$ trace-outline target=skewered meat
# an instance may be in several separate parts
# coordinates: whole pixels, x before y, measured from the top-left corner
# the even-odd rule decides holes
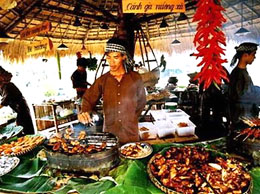
[[[7,155],[14,155],[25,152],[32,149],[36,146],[43,142],[44,138],[45,137],[39,136],[31,136],[27,135],[27,136],[20,137],[16,140],[9,143],[7,143],[0,145],[0,155],[4,154]]]
[[[249,138],[258,139],[260,139],[260,119],[258,118],[254,118],[250,119],[246,118],[242,118],[242,121],[250,127],[244,129],[239,132],[239,134],[234,138],[236,139],[240,137],[244,137],[243,138],[242,140],[244,141]]]

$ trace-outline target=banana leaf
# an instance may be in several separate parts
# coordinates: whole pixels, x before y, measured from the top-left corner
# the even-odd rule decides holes
[[[258,168],[253,168],[250,172],[250,173],[253,178],[253,192],[251,193],[255,194],[259,194],[260,192],[260,167],[256,167]]]
[[[118,184],[122,184],[135,186],[146,187],[148,184],[148,179],[149,179],[146,172],[146,167],[141,161],[137,160],[126,160],[125,163],[124,163],[121,165],[112,173],[111,174],[114,178]]]
[[[222,137],[217,139],[205,141],[192,143],[173,143],[157,144],[152,146],[154,151],[154,153],[156,153],[162,150],[163,148],[171,146],[179,147],[180,146],[186,146],[184,145],[191,146],[199,146],[211,149],[215,149],[220,150],[222,151],[226,149],[227,138],[226,137]]]
[[[0,129],[1,138],[0,140],[0,144],[4,143],[9,139],[17,135],[21,132],[22,132],[23,128],[22,126],[16,126],[15,123],[12,123]]]
[[[109,174],[114,178],[119,185],[114,188],[111,189],[104,193],[124,193],[149,194],[153,194],[162,193],[159,189],[154,186],[150,180],[146,171],[146,163],[140,160],[123,160],[121,164]]]
[[[50,177],[44,176],[40,176],[41,173],[46,164],[46,161],[42,161],[38,158],[30,158],[33,156],[28,156],[20,160],[20,164],[12,171],[4,176],[0,177],[0,190],[3,190],[13,192],[34,192],[39,193],[46,192],[52,190],[52,189],[54,185],[54,181]]]
[[[26,178],[28,179],[37,176],[39,176],[46,164],[46,161],[43,161],[38,158],[36,158],[32,160],[21,160],[20,164],[13,170],[9,173],[8,172],[8,176],[11,176],[19,178]]]
[[[36,147],[32,150],[23,155],[22,155],[18,157],[22,160],[33,160],[38,157],[37,156],[37,155],[41,149],[42,150],[44,147],[41,145],[40,145]]]
[[[92,179],[84,179],[74,178],[70,180],[69,180],[68,184],[62,188],[52,193],[57,194],[67,194],[68,191],[72,190],[76,190],[78,193],[83,194],[100,194],[100,193],[109,189],[115,186],[115,183],[109,180],[97,181],[97,182]]]
[[[105,192],[104,194],[116,194],[114,193],[123,194],[153,194],[145,188],[144,188],[137,186],[122,185],[118,185],[120,186],[117,186]],[[160,193],[162,193],[161,191]]]
[[[17,192],[26,193],[30,192],[37,193],[44,193],[48,192],[52,190],[54,185],[54,180],[49,178],[50,177],[42,176],[37,176],[30,179],[20,178],[14,177],[7,175],[5,175],[5,178],[1,177],[0,180],[0,190],[4,190],[5,191],[19,193]]]

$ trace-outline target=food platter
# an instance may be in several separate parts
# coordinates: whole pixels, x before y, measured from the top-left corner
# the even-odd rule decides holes
[[[0,176],[2,176],[10,172],[11,171],[19,164],[20,160],[19,158],[15,157],[0,156]]]
[[[25,136],[19,137],[19,138],[9,143],[7,143],[0,145],[0,155],[13,156],[18,156],[23,155],[29,152],[39,145],[42,144],[45,138],[46,137],[44,137],[40,135],[27,135]]]
[[[143,142],[132,142],[130,143],[124,144],[120,149],[120,155],[125,158],[132,159],[141,159],[146,157],[153,153],[153,149],[150,144]]]
[[[240,193],[247,194],[251,192],[252,188],[252,180],[249,173],[244,168],[241,164],[232,158],[226,157],[214,151],[199,147],[191,147],[186,146],[182,147],[173,147],[167,148],[153,156],[148,163],[147,170],[151,180],[155,185],[157,187],[166,193],[177,194],[183,193],[187,194],[198,193],[213,193],[217,194],[234,193]]]

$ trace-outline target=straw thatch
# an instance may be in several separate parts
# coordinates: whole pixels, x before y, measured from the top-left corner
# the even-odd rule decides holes
[[[7,44],[0,41],[0,47],[3,51],[4,58],[13,61],[23,61],[30,57],[37,57],[41,56],[48,57],[55,55],[57,46],[62,42],[69,47],[69,51],[62,51],[61,55],[74,55],[77,51],[81,50],[83,43],[86,48],[82,53],[90,51],[94,54],[102,54],[104,51],[105,42],[111,37],[118,28],[119,20],[118,8],[121,1],[113,0],[79,0],[75,1],[67,0],[16,0],[17,6],[8,10],[0,9],[0,30],[10,36],[14,40]],[[180,13],[156,14],[140,14],[130,15],[133,26],[141,26],[153,49],[169,53],[177,53],[195,48],[192,42],[196,29],[196,23],[192,23],[192,18],[196,10],[196,2],[199,0],[185,0],[187,19],[182,20],[178,20]],[[238,41],[247,40],[251,40],[259,43],[260,21],[260,0],[249,1],[233,0],[221,0],[222,5],[226,8],[224,15],[227,21],[223,29],[229,39],[234,39]],[[54,44],[54,50],[40,55],[26,56],[26,46],[33,42],[42,40],[45,37],[50,38]],[[46,34],[40,34],[22,41],[20,39],[20,31],[35,26],[45,21],[50,21],[52,25],[51,31]],[[233,34],[241,27],[241,17],[243,20],[244,27],[248,28],[252,33],[246,37],[239,37]],[[164,17],[169,26],[165,28],[160,28],[160,23]],[[83,26],[73,26],[76,15],[80,20]],[[176,38],[182,42],[177,47],[170,44]],[[140,54],[140,50],[137,43],[135,54]],[[101,27],[104,23],[108,25],[109,29],[102,29]],[[177,20],[175,26],[175,18]]]

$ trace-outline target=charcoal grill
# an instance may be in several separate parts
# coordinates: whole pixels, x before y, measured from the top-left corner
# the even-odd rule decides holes
[[[83,142],[88,145],[92,145],[99,146],[104,142],[106,142],[106,148],[102,151],[90,154],[70,154],[59,152],[54,152],[48,145],[46,141],[45,143],[47,160],[49,167],[63,170],[68,171],[79,171],[87,173],[93,173],[98,174],[102,176],[107,174],[109,170],[116,166],[119,162],[118,143],[118,138],[110,133],[93,133],[89,135],[87,131],[87,135]],[[75,137],[77,137],[78,132],[75,132]]]

